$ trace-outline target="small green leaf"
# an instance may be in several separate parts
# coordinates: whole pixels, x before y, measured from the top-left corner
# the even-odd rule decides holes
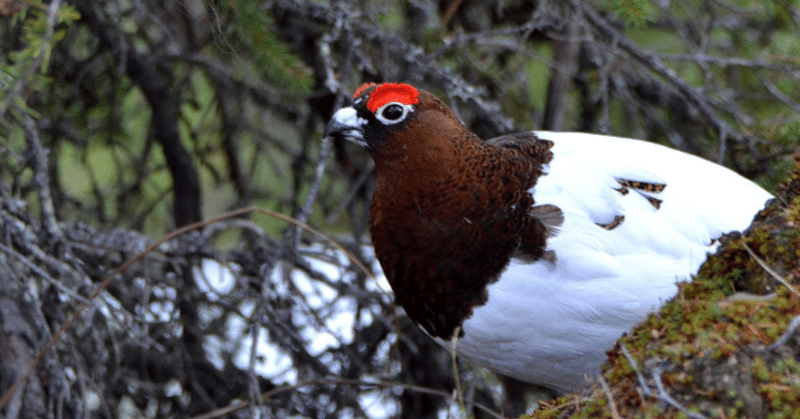
[[[613,11],[628,23],[636,27],[645,27],[650,17],[653,13],[652,6],[647,0],[614,0],[611,6]]]

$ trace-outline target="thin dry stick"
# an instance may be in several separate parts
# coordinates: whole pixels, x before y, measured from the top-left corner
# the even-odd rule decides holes
[[[706,416],[699,413],[695,413],[690,411],[669,395],[666,390],[661,379],[661,368],[652,368],[651,375],[655,383],[657,392],[655,392],[650,388],[641,372],[637,362],[631,355],[624,343],[620,343],[620,348],[623,354],[630,364],[636,375],[642,392],[645,396],[654,397],[681,411],[687,416],[694,419],[706,419]]]
[[[440,24],[442,27],[446,27],[459,8],[463,2],[463,0],[452,0],[448,6],[442,18],[441,19]]]
[[[598,374],[598,379],[604,392],[609,403],[609,407],[611,411],[612,419],[621,419],[621,417],[618,410],[614,399],[612,395],[609,387],[602,374]]]
[[[336,241],[325,234],[290,216],[259,207],[253,207],[251,206],[244,209],[230,212],[222,215],[221,218],[227,214],[239,215],[238,211],[242,211],[242,213],[251,212],[257,212],[265,214],[299,226],[303,229],[321,238],[345,254],[350,261],[360,270],[376,282],[376,285],[379,285],[375,276],[356,258],[349,251]],[[211,219],[215,221],[216,223],[216,219]],[[381,290],[383,289],[379,286]]]
[[[266,400],[278,394],[289,391],[294,391],[304,387],[330,385],[341,385],[386,388],[400,388],[427,394],[435,395],[447,398],[452,397],[449,392],[413,385],[381,381],[364,381],[353,379],[316,379],[274,389],[262,394],[262,399]],[[191,419],[213,419],[224,416],[243,409],[251,404],[247,402],[238,402],[228,406],[197,416],[192,417]],[[503,419],[503,417],[485,405],[478,403],[474,403],[474,406],[495,418]]]
[[[791,337],[797,330],[800,326],[800,315],[796,315],[790,322],[787,326],[786,331],[774,342],[765,348],[767,350],[773,350],[787,343]]]
[[[800,293],[784,278],[767,265],[765,261],[755,254],[753,250],[746,243],[742,242],[743,245],[753,259],[771,276],[776,280],[786,287],[791,292],[798,297],[800,297]]]
[[[668,393],[662,381],[662,369],[657,367],[652,369],[652,376],[658,392],[656,397],[682,412],[683,413],[690,418],[697,419],[708,419],[704,414],[692,412],[687,408],[681,404]]]
[[[631,366],[636,376],[639,383],[639,387],[645,396],[651,396],[650,390],[642,374],[637,362],[631,355],[624,343],[620,343],[620,349],[624,356],[627,360]],[[644,403],[644,399],[642,398],[640,393],[641,402]]]
[[[252,206],[223,213],[218,216],[182,227],[169,233],[121,265],[103,280],[99,285],[70,316],[67,321],[63,324],[29,365],[26,370],[5,393],[0,401],[0,409],[4,408],[42,360],[45,355],[60,339],[63,334],[71,327],[78,317],[99,294],[103,289],[107,288],[111,281],[139,260],[162,244],[167,242],[186,233],[223,220],[254,212],[262,213],[288,222],[297,225],[328,242],[342,252],[362,271],[377,283],[377,280],[366,267],[341,245],[331,238],[306,224],[283,214],[262,208]]]
[[[451,359],[454,377],[456,388],[455,388],[457,400],[462,413],[466,414],[466,412],[460,381],[460,377],[458,372],[457,363],[457,346],[458,336],[461,330],[459,325],[454,330],[453,336],[451,340]]]
[[[131,265],[162,244],[185,233],[201,227],[214,220],[215,219],[194,223],[176,230],[168,234],[158,241],[150,245],[143,251],[124,263],[104,279],[96,289],[87,297],[87,301],[83,302],[70,316],[67,321],[63,324],[29,365],[24,373],[14,383],[8,390],[0,401],[0,409],[4,408],[11,398],[26,380],[41,361],[46,353],[59,341],[61,337],[72,325],[76,321],[78,317],[99,294],[104,289],[108,286],[115,277],[128,269]],[[246,211],[235,211],[230,216],[238,215]],[[221,216],[220,219],[225,218]]]

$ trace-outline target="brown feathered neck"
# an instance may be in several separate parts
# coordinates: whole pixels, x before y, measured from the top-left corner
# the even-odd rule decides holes
[[[440,100],[428,92],[420,91],[413,114],[402,127],[385,132],[385,136],[375,141],[371,154],[375,162],[377,178],[371,209],[370,229],[377,256],[400,304],[412,318],[432,335],[446,339],[451,338],[455,328],[471,315],[473,308],[486,302],[488,285],[497,279],[514,254],[524,253],[528,260],[536,260],[544,254],[547,229],[529,213],[535,202],[529,192],[542,172],[542,165],[551,160],[550,142],[537,140],[531,133],[486,143],[469,131]]]

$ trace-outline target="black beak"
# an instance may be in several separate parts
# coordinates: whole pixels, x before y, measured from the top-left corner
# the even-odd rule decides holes
[[[368,150],[370,149],[365,140],[364,135],[363,127],[368,121],[357,117],[356,110],[351,107],[341,109],[335,113],[325,128],[323,136],[328,137],[345,139],[358,145]]]

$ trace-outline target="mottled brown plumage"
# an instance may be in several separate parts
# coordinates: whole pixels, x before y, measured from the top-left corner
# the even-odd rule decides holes
[[[596,224],[606,230],[612,230],[620,226],[624,220],[625,219],[624,215],[616,215],[612,221],[608,223],[598,223]]]
[[[660,210],[662,200],[641,192],[650,193],[662,193],[665,189],[667,185],[663,183],[658,183],[639,181],[621,178],[617,178],[616,180],[619,184],[621,188],[615,189],[623,195],[627,195],[630,189],[635,190],[644,196],[653,207]],[[610,228],[605,226],[602,226],[607,229],[611,229],[621,224],[622,219],[617,222]]]
[[[544,255],[548,228],[530,213],[535,201],[528,191],[542,174],[542,166],[551,159],[551,142],[538,140],[532,133],[501,137],[486,143],[470,132],[440,100],[428,92],[420,91],[416,110],[406,123],[368,140],[376,167],[376,189],[372,200],[370,230],[378,258],[400,304],[410,316],[433,336],[448,339],[465,318],[469,317],[474,306],[483,304],[487,298],[486,285],[496,280],[514,253],[525,255],[528,260],[537,260]],[[375,89],[371,87],[360,92],[356,99],[367,96]]]

